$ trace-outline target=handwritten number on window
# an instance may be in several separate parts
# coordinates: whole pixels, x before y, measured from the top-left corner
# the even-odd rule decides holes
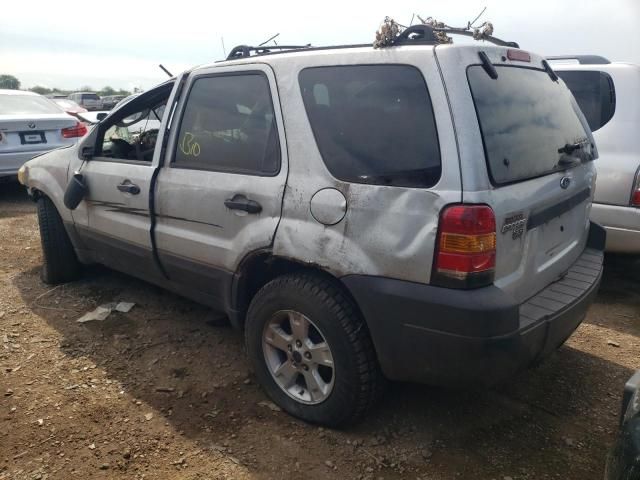
[[[201,151],[200,146],[195,140],[195,136],[189,132],[185,132],[179,147],[182,153],[187,156],[191,156],[198,157]]]

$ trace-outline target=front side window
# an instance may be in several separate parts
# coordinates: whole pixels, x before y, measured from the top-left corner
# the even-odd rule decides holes
[[[101,129],[103,133],[98,141],[99,148],[97,155],[104,158],[151,163],[169,95],[173,84],[167,84],[144,94],[134,100],[122,109],[105,124],[101,124]]]
[[[410,187],[430,187],[436,184],[441,174],[440,152],[433,111],[427,87],[420,71],[412,66],[400,65],[357,65],[306,68],[300,72],[299,81],[306,111],[320,152],[327,167],[333,176],[347,182]]]
[[[573,94],[580,108],[585,116],[592,131],[596,131],[607,123],[613,116],[616,104],[613,81],[609,75],[603,72],[593,71],[556,71],[557,75],[564,81]]]
[[[222,75],[198,78],[191,87],[180,125],[173,167],[261,175],[276,175],[280,167],[280,148],[274,112],[268,80],[264,74],[256,72],[237,75]]]
[[[479,64],[468,67],[467,74],[483,139],[486,158],[492,182],[496,185],[513,183],[557,172],[593,159],[592,147],[589,135],[578,115],[578,107],[570,92],[562,82],[554,82],[546,71],[529,68],[495,66],[499,76],[493,80]]]

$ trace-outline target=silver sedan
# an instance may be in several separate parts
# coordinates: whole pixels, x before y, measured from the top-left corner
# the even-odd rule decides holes
[[[86,126],[75,118],[67,114],[58,106],[50,100],[33,92],[14,90],[0,90],[0,178],[16,175],[20,167],[27,161],[37,155],[56,148],[74,143],[87,132]]]

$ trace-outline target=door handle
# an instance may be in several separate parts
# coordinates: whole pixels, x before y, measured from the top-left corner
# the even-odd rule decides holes
[[[234,195],[233,199],[227,199],[224,203],[226,207],[232,210],[240,210],[252,214],[256,214],[262,212],[262,206],[257,202],[253,200],[248,199],[243,195]]]
[[[127,193],[134,195],[136,195],[140,193],[140,189],[138,185],[132,183],[128,180],[124,180],[121,184],[117,185],[117,188],[120,192]]]

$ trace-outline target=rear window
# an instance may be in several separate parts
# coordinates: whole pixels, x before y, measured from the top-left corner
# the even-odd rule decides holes
[[[568,87],[572,92],[592,131],[596,131],[607,123],[613,116],[616,104],[615,93],[613,82],[610,76],[604,72],[590,71],[556,71],[557,75],[562,78]]]
[[[47,114],[55,114],[63,112],[60,108],[50,100],[43,97],[31,95],[4,95],[0,94],[0,115],[16,115]]]
[[[499,77],[492,80],[481,65],[468,67],[467,74],[483,139],[486,158],[492,182],[497,186],[520,181],[566,169],[579,163],[593,159],[592,148],[589,137],[579,117],[579,109],[569,90],[560,82],[554,82],[545,71],[527,68],[495,66]]]
[[[441,174],[440,152],[430,97],[422,74],[415,67],[400,65],[360,65],[356,66],[339,66],[306,68],[300,73],[299,80],[305,107],[319,150],[326,165],[333,176],[347,182],[414,187],[430,187],[436,184]]]
[[[98,100],[101,98],[96,94],[82,94],[82,96],[81,96],[83,100]]]

